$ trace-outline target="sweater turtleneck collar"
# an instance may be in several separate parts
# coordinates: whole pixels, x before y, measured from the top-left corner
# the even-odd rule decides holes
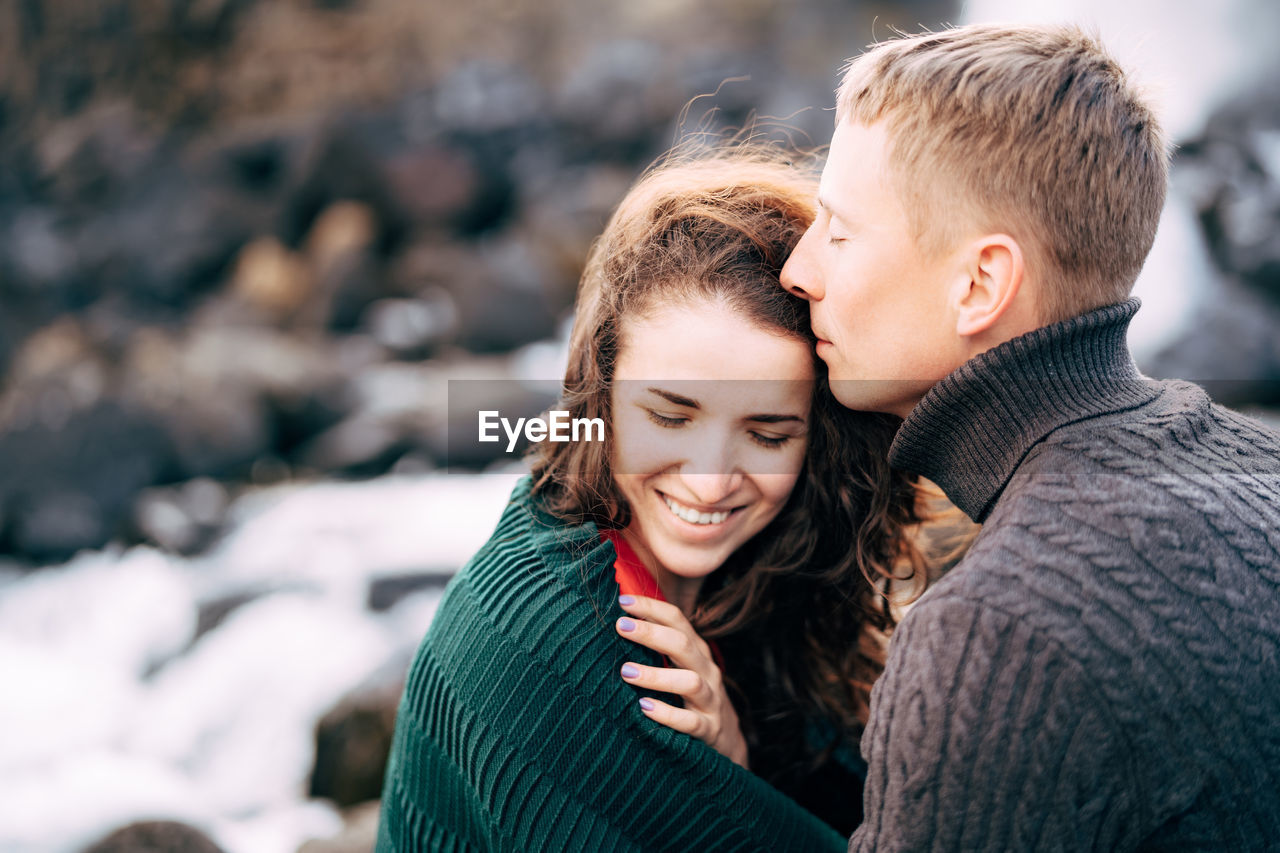
[[[1154,399],[1159,392],[1139,374],[1126,346],[1126,330],[1141,302],[1133,298],[1019,336],[974,357],[936,384],[913,409],[899,429],[890,451],[891,464],[933,480],[961,510],[978,523],[986,519],[1004,486],[1032,446],[1057,428],[1091,417],[1135,408]]]

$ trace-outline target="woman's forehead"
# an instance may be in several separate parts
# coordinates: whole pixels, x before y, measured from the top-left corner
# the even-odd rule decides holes
[[[639,381],[650,380],[677,381],[812,381],[815,377],[812,351],[808,342],[779,330],[767,330],[724,302],[705,301],[660,307],[643,315],[625,317],[620,325],[619,351],[614,373],[615,380]]]

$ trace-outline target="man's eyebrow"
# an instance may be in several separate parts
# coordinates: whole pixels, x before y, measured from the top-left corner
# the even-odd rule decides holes
[[[817,198],[817,203],[820,208],[827,212],[829,216],[840,220],[843,224],[850,225],[852,220],[841,211],[832,206],[830,201],[819,194]]]
[[[649,387],[647,390],[651,393],[659,396],[676,405],[694,409],[700,409],[700,404],[694,399],[669,391],[654,387]]]

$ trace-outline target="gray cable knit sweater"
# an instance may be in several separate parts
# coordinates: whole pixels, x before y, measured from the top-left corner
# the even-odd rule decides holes
[[[869,764],[864,823],[851,839],[849,850],[1280,850],[1280,434],[1214,404],[1194,384],[1142,380],[1127,351],[1124,332],[1139,303],[1129,300],[1020,337],[975,358],[933,388],[904,422],[890,454],[894,464],[932,479],[983,529],[968,555],[911,609],[892,640],[887,669],[875,689],[862,750]]]

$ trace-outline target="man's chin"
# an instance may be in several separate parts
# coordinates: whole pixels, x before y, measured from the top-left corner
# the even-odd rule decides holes
[[[904,417],[924,393],[920,383],[908,380],[832,378],[829,383],[833,395],[840,404],[851,410],[889,413]]]

